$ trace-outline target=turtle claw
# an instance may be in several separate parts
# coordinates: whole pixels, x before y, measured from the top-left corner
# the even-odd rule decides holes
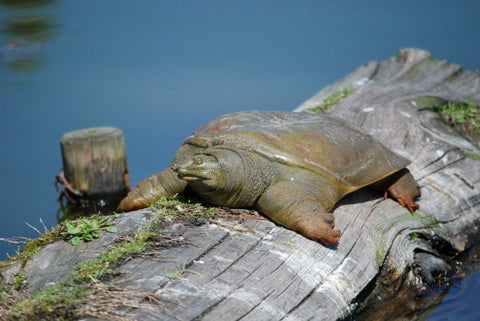
[[[412,214],[413,213],[420,208],[420,205],[418,203],[412,202],[414,203],[407,203],[406,206],[409,210]]]
[[[410,195],[406,195],[402,197],[394,192],[390,192],[390,194],[402,207],[406,207],[411,213],[413,213],[420,208],[420,205],[414,201],[413,197]]]
[[[330,234],[329,232],[330,235],[323,237],[317,240],[319,241],[326,246],[335,245],[333,246],[338,246],[340,237],[341,235],[341,231],[339,230],[333,230],[333,228]]]
[[[327,212],[322,209],[317,208],[320,212],[316,211],[305,214],[303,218],[299,221],[294,229],[296,230],[304,236],[312,240],[320,242],[326,246],[332,244],[336,246],[340,240],[341,232],[340,230],[334,230],[334,218],[333,214]]]
[[[326,246],[328,246],[331,244],[337,246],[340,239],[341,234],[341,230],[334,230],[329,224],[320,224],[314,227],[306,228],[299,228],[299,232],[306,237],[312,240],[320,242]]]
[[[407,172],[388,188],[384,195],[385,199],[388,194],[398,202],[402,207],[407,207],[410,212],[413,213],[420,208],[420,205],[414,201],[414,199],[420,197],[421,193],[418,185],[411,174],[407,170]]]
[[[413,213],[420,208],[420,206],[419,204],[414,202],[413,199],[409,200],[406,203],[401,197],[397,197],[399,198],[396,198],[397,202],[403,207],[407,207],[410,212]]]

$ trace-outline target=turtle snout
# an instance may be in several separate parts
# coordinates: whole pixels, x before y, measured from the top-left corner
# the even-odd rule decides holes
[[[192,161],[187,161],[187,162],[180,164],[174,164],[172,165],[172,169],[176,172],[179,178],[184,180],[187,181],[194,181],[198,180],[203,179],[203,173],[197,168],[196,167],[194,162]]]
[[[173,163],[171,167],[179,176],[183,174],[184,176],[187,172],[187,168],[189,167],[189,164],[183,164]]]
[[[200,154],[192,156],[192,158],[183,160],[183,162],[177,163],[172,164],[172,168],[177,174],[179,178],[191,182],[195,181],[199,182],[211,179],[218,166],[213,157],[207,155]]]
[[[176,172],[181,169],[181,166],[179,164],[175,163],[174,162],[171,166],[172,169]]]

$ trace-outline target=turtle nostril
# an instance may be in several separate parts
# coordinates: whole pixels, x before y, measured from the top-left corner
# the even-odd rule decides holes
[[[179,174],[181,174],[186,172],[186,167],[179,164],[173,164],[171,167],[173,170]]]

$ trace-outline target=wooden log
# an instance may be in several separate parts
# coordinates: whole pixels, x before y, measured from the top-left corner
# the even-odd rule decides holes
[[[129,183],[126,157],[126,150],[123,133],[120,129],[112,127],[98,127],[78,130],[67,133],[63,135],[60,142],[63,162],[63,170],[66,186],[79,192],[84,196],[91,197],[96,195],[121,193],[129,189]]]
[[[136,295],[140,294],[152,304],[132,307],[93,304],[94,308],[122,313],[122,317],[140,320],[346,320],[360,306],[371,303],[370,298],[377,297],[389,302],[394,292],[402,286],[415,290],[423,286],[434,268],[441,273],[448,269],[449,258],[470,248],[479,240],[480,218],[480,150],[444,123],[434,109],[438,101],[463,101],[480,105],[480,76],[449,62],[432,58],[428,52],[417,49],[405,49],[396,56],[380,62],[369,62],[332,86],[326,88],[300,106],[298,111],[317,106],[334,93],[350,86],[354,90],[329,112],[361,127],[396,152],[412,161],[409,168],[421,185],[420,210],[412,214],[392,200],[370,189],[362,189],[347,196],[333,209],[337,226],[343,233],[338,248],[329,248],[264,219],[234,220],[218,219],[204,225],[172,226],[161,232],[175,242],[170,245],[151,243],[148,254],[130,257],[113,267],[108,282]],[[0,281],[11,285],[15,275],[26,275],[28,282],[27,287],[30,292],[47,288],[53,283],[68,279],[76,264],[90,260],[115,243],[115,235],[108,234],[96,240],[73,247],[63,241],[50,244],[37,253],[27,262],[17,261],[0,270]],[[408,315],[423,319],[414,309],[426,311],[430,303],[410,296],[404,305],[398,305],[405,315],[391,314],[392,308],[362,320],[395,320],[408,319]],[[129,213],[118,219],[116,225],[121,233],[130,233],[144,225],[152,216],[152,208]],[[185,273],[180,278],[168,278],[168,271],[181,268]],[[252,213],[238,209],[236,213]]]
[[[189,228],[183,236],[192,246],[162,251],[159,255],[168,259],[168,264],[187,267],[192,272],[179,280],[161,282],[155,272],[139,271],[139,267],[148,265],[147,260],[134,260],[116,270],[122,273],[142,273],[142,282],[131,281],[127,284],[138,290],[157,282],[152,291],[169,300],[182,302],[179,304],[166,304],[172,315],[163,315],[158,319],[209,320],[337,320],[347,318],[363,301],[367,294],[389,301],[401,285],[415,291],[426,286],[427,280],[436,271],[443,275],[448,267],[447,260],[452,254],[465,251],[477,242],[480,223],[480,152],[478,148],[456,133],[440,119],[434,108],[438,101],[464,101],[480,105],[480,77],[476,73],[462,70],[460,66],[432,58],[429,52],[416,49],[400,50],[398,55],[381,62],[368,63],[332,86],[326,88],[300,106],[296,111],[302,111],[322,104],[327,97],[347,87],[353,88],[352,93],[341,101],[329,112],[361,127],[394,151],[412,161],[410,169],[421,185],[420,210],[413,215],[393,201],[369,189],[363,189],[347,196],[333,210],[337,226],[343,233],[337,249],[328,248],[272,223],[263,221],[248,221],[241,223],[254,233],[228,233],[216,242],[224,225],[212,225],[205,229]],[[415,294],[407,298],[408,308],[404,313],[424,309],[424,301],[415,301]],[[140,310],[131,314],[143,319],[149,312]]]

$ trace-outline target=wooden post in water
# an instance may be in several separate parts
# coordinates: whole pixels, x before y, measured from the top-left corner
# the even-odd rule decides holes
[[[126,156],[126,150],[123,133],[120,129],[113,127],[98,127],[78,130],[64,134],[60,141],[63,161],[63,177],[66,190],[86,198],[94,197],[100,195],[108,195],[122,193],[126,193],[129,188],[129,183]]]

